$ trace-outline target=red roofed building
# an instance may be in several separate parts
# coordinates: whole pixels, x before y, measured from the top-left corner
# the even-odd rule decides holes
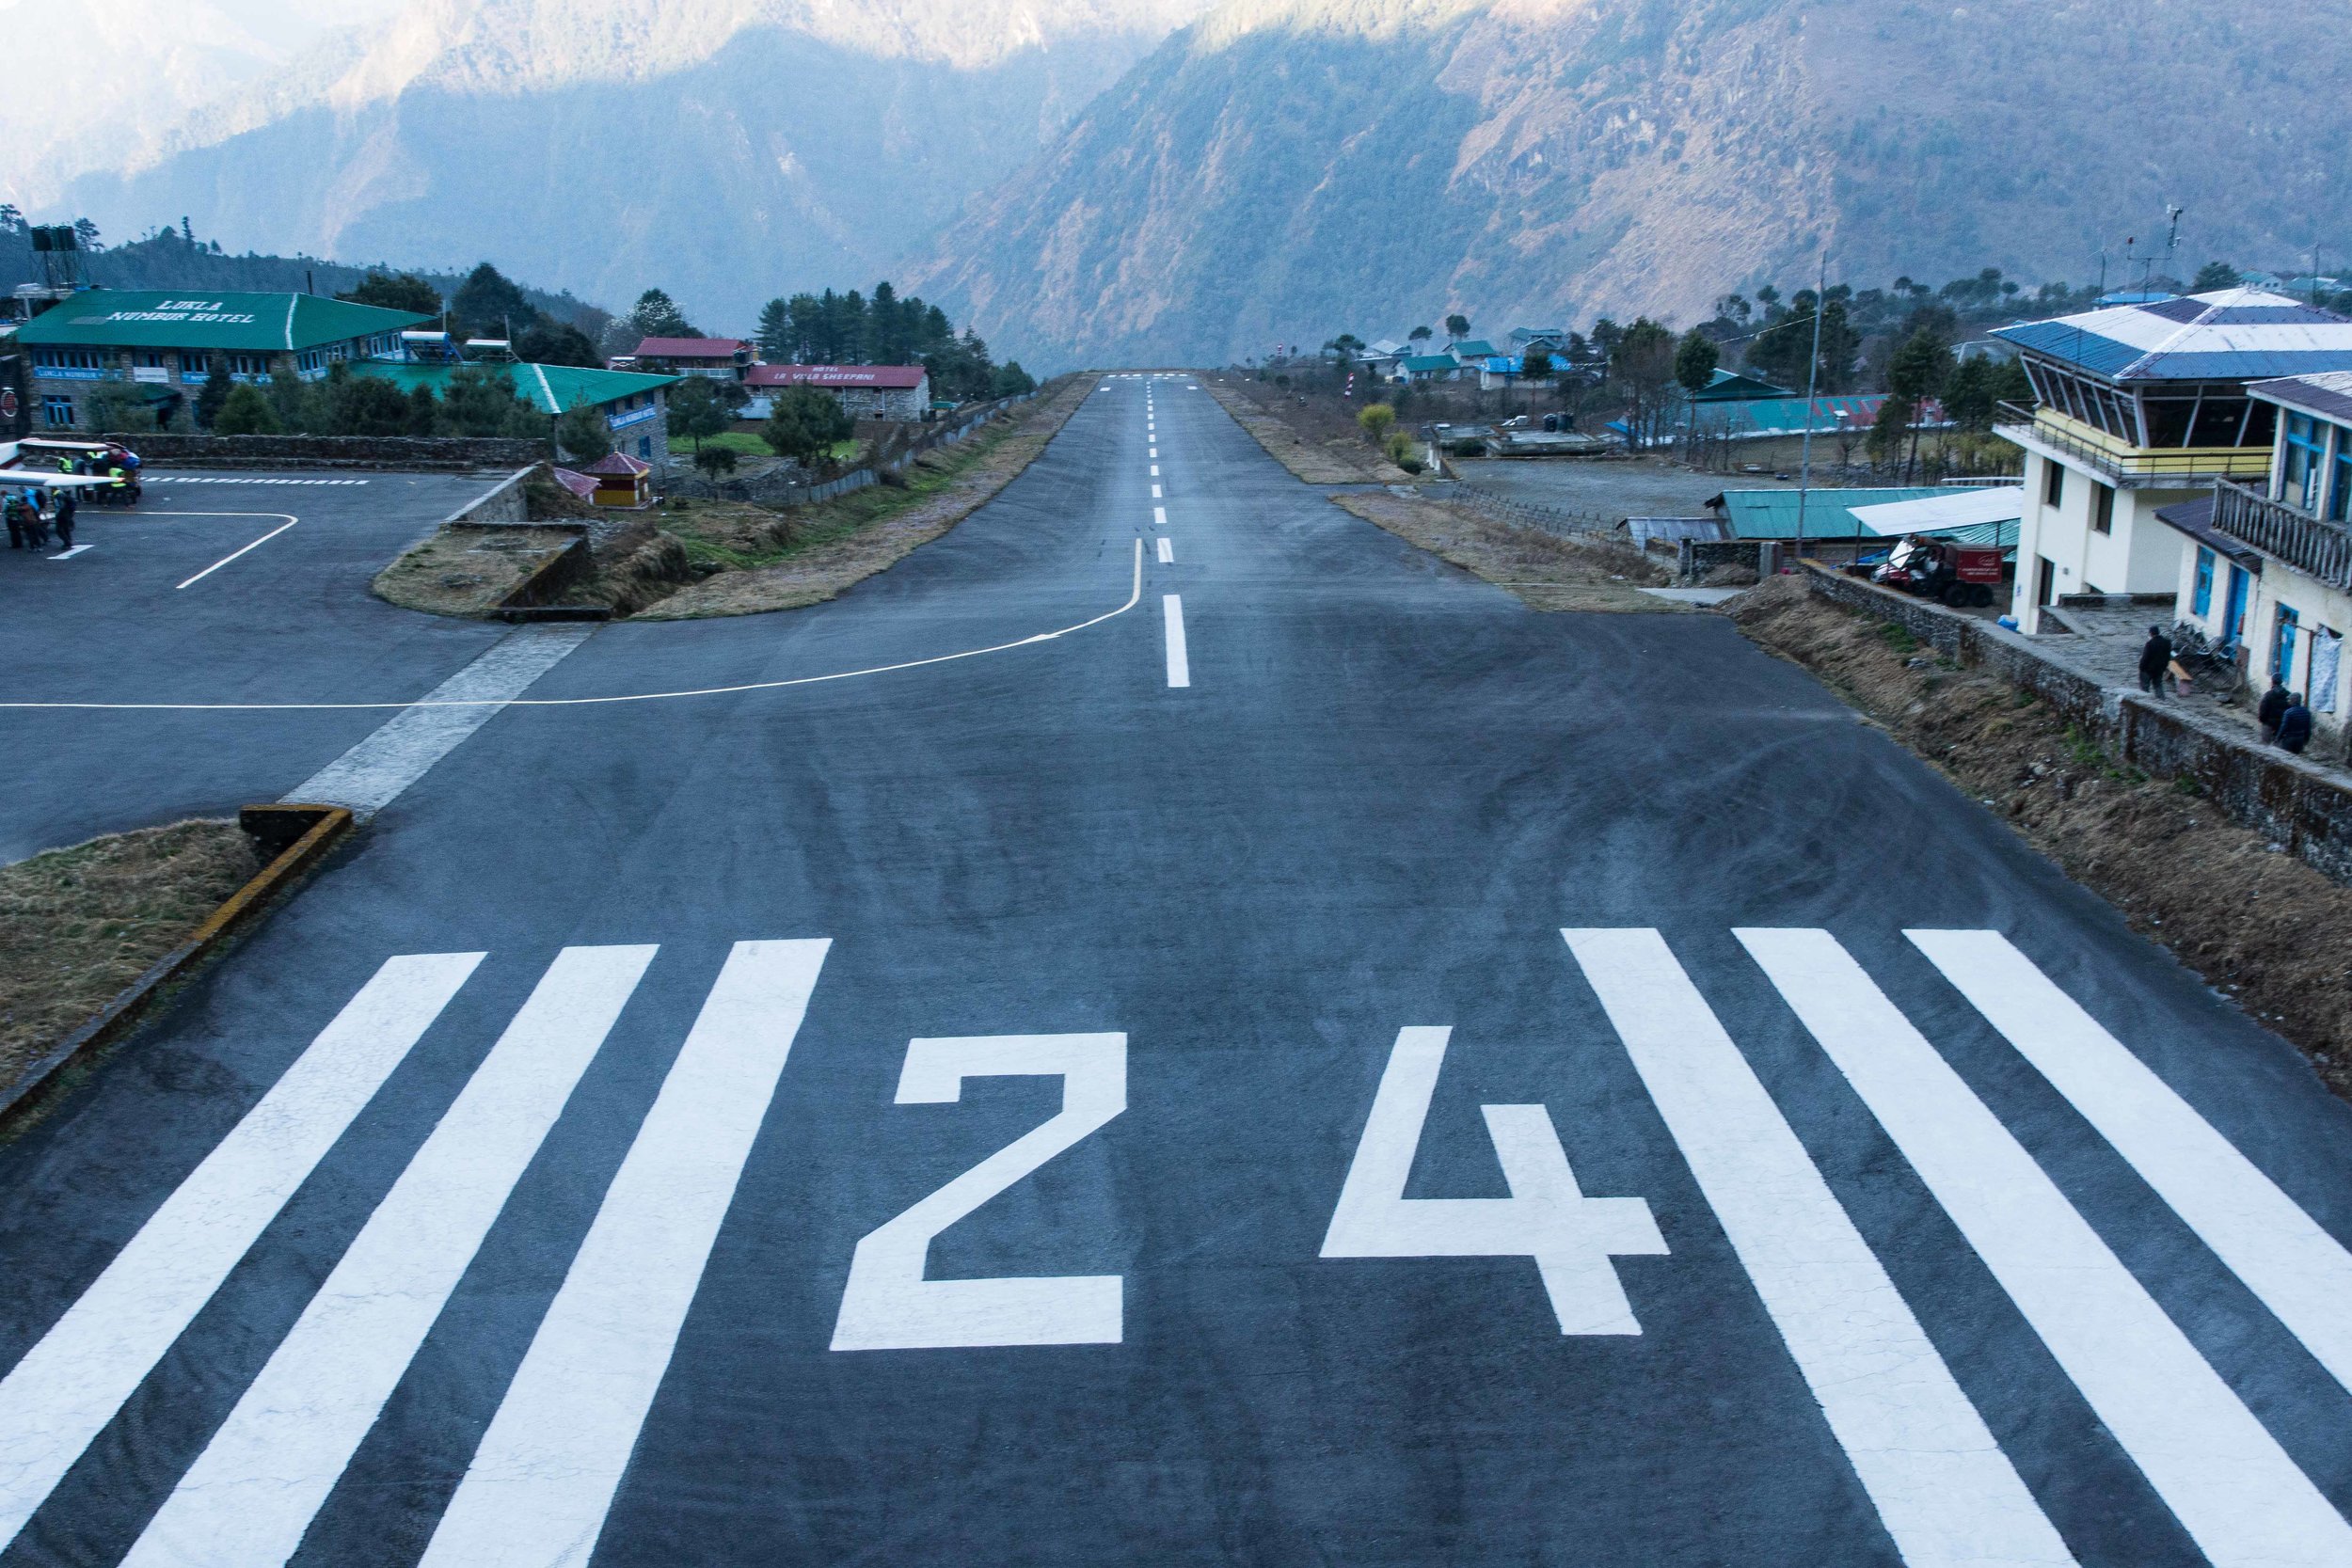
[[[614,366],[654,373],[698,375],[723,380],[740,380],[751,364],[752,344],[744,340],[723,339],[648,338],[642,340],[627,366]]]
[[[651,503],[648,482],[652,465],[623,452],[615,451],[579,471],[594,481],[593,502],[602,506],[641,508]]]
[[[922,366],[858,366],[780,364],[751,365],[744,381],[756,393],[771,393],[798,386],[813,387],[834,394],[852,416],[881,419],[919,420],[930,412],[930,395],[927,372]]]

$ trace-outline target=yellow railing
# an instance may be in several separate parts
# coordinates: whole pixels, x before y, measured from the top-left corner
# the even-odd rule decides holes
[[[2268,476],[2271,460],[2270,447],[2139,448],[2048,407],[2028,410],[2014,404],[2003,404],[1996,418],[1997,427],[2040,441],[2104,474],[2121,480],[2173,480],[2208,483],[2222,478],[2261,478]]]

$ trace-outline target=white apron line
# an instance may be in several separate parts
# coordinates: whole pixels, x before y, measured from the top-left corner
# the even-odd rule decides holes
[[[599,1535],[768,1109],[830,943],[820,939],[737,942],[679,1053],[421,1561],[420,1568],[546,1568],[585,1560]]]
[[[232,562],[244,555],[277,537],[295,525],[299,518],[288,515],[283,523],[175,586],[177,590],[183,590]],[[199,514],[182,514],[191,515]]]
[[[1906,936],[2119,1152],[2340,1383],[2352,1389],[2352,1256],[2153,1071],[1995,931],[1910,930]]]
[[[288,801],[342,805],[364,816],[382,810],[501,710],[500,699],[517,697],[595,632],[592,625],[525,627],[503,638],[433,691],[422,703],[402,711],[285,797]],[[427,705],[457,702],[468,705]]]
[[[1908,1568],[2074,1563],[2071,1555],[1754,1072],[1655,929],[1563,929],[1563,933],[1750,1279]]]
[[[90,549],[92,546],[88,544],[78,544],[47,558],[53,561],[63,561],[72,559]]]
[[[84,1293],[0,1384],[0,1545],[14,1538],[32,1513],[144,1379],[485,956],[479,952],[392,957],[383,965],[230,1132],[161,1205]]]
[[[381,1410],[658,950],[643,945],[564,948],[353,1241],[314,1297],[128,1554],[120,1568],[182,1568],[198,1563],[272,1568],[287,1561]]]
[[[1171,540],[1163,535],[1157,541],[1157,556],[1160,563],[1173,563],[1173,559]]]
[[[1168,594],[1163,599],[1166,649],[1167,683],[1169,688],[1188,688],[1190,684],[1186,642],[1180,595]]]
[[[1139,535],[1134,542],[1130,595],[1120,606],[1071,626],[997,644],[887,665],[817,675],[706,688],[628,694],[548,699],[455,699],[440,702],[430,696],[411,702],[204,703],[123,703],[43,701],[0,702],[0,710],[26,709],[122,711],[344,711],[479,706],[572,707],[674,700],[787,689],[898,672],[988,656],[1051,641],[1088,629],[1130,611],[1140,603],[1144,542]]]
[[[2352,1526],[2348,1526],[1999,1120],[1825,930],[1742,928],[1737,936],[1867,1105],[2117,1441],[2216,1568],[2340,1568],[2352,1563]]]

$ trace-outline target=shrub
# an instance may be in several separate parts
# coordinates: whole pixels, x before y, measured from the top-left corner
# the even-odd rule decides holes
[[[257,388],[247,384],[237,384],[231,388],[213,422],[214,432],[223,436],[281,434],[283,427],[268,400]]]
[[[1395,409],[1386,403],[1375,403],[1361,409],[1357,416],[1357,421],[1372,444],[1377,447],[1386,445],[1396,420]]]

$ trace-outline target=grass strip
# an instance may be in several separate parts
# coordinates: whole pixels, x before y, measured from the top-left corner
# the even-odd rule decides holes
[[[234,820],[198,819],[97,838],[0,868],[0,1084],[12,1084],[26,1066],[91,1018],[126,987],[190,937],[215,911],[262,868],[262,855]]]

